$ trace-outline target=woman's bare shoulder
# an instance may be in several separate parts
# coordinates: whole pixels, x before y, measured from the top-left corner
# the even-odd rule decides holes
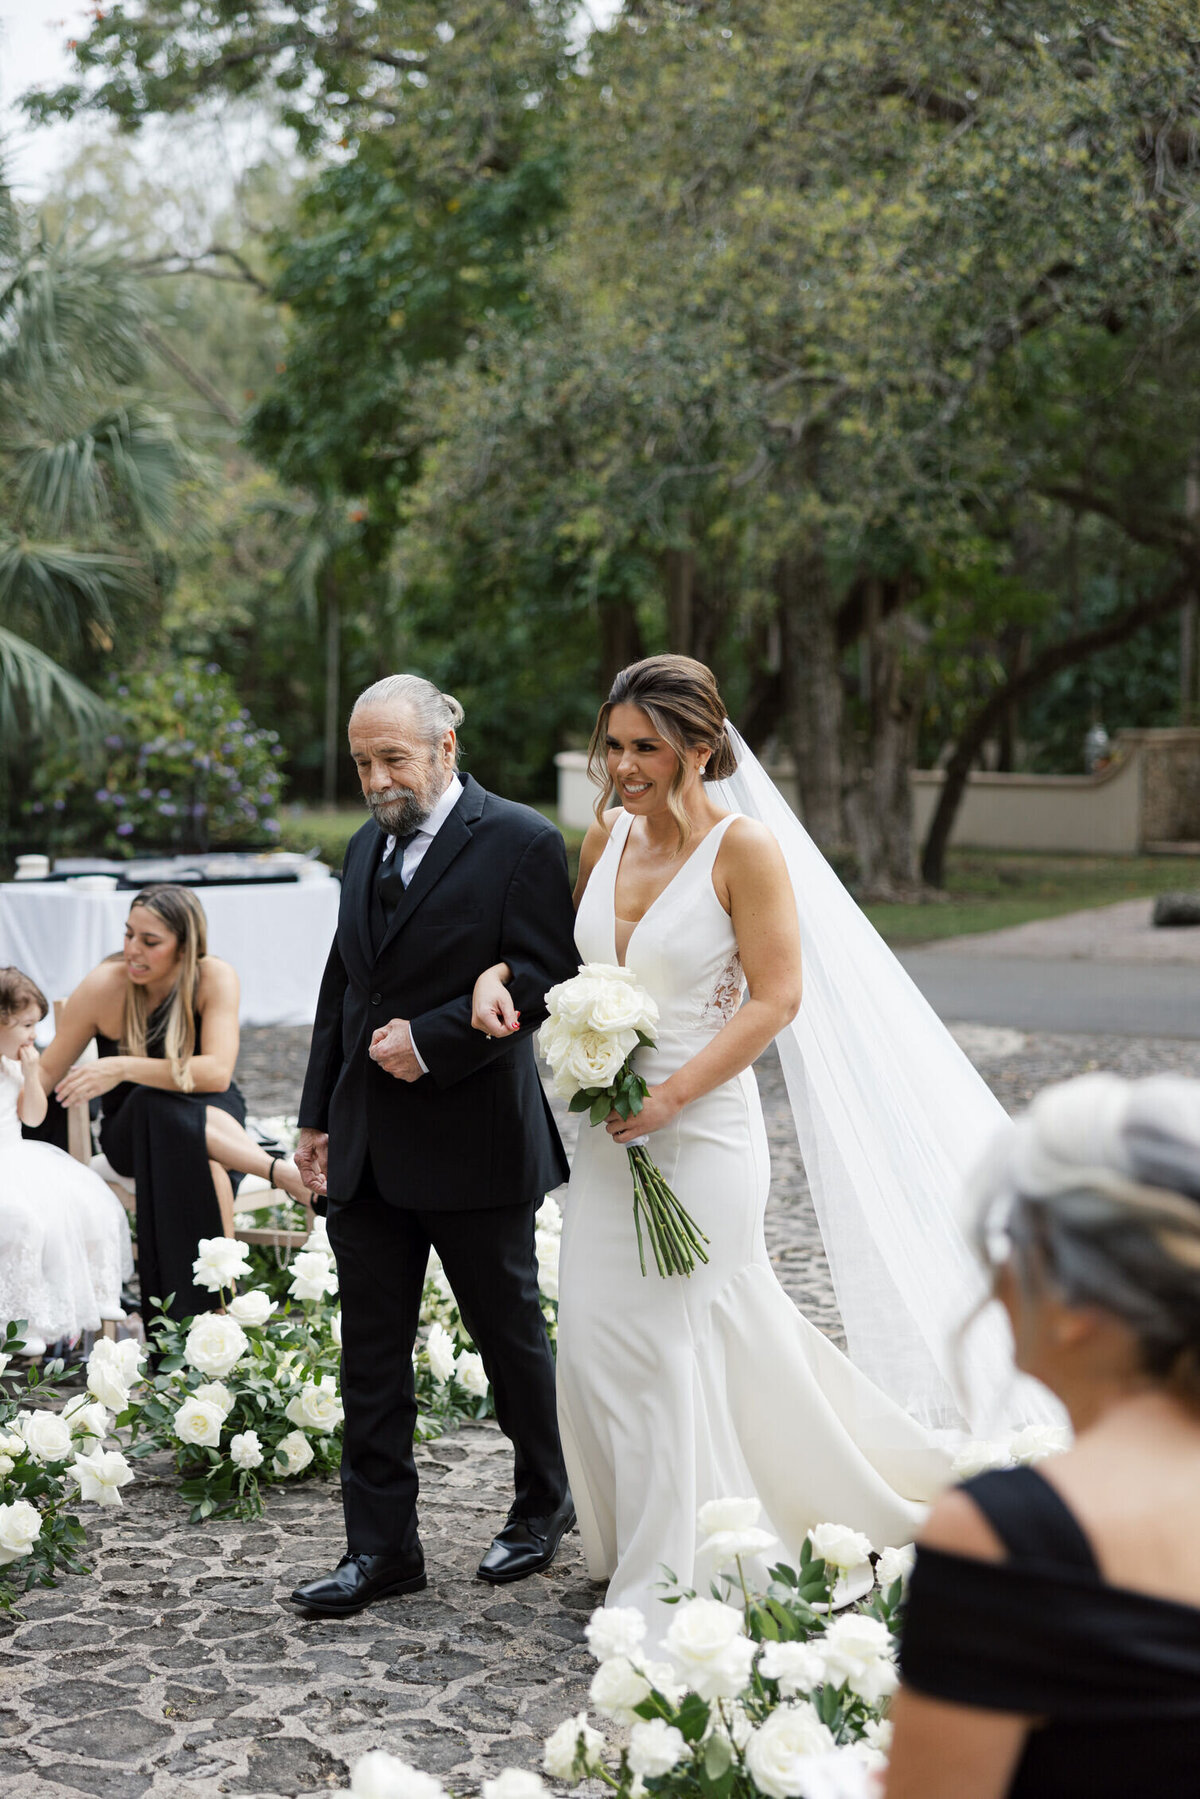
[[[951,1489],[937,1500],[916,1539],[918,1546],[980,1560],[997,1561],[1005,1559],[1005,1547],[979,1508],[967,1493],[959,1489]]]
[[[230,996],[237,997],[240,991],[240,982],[236,971],[232,965],[221,958],[209,955],[199,960],[197,998],[202,1007],[207,1001],[218,1000]]]
[[[758,821],[738,814],[726,830],[718,850],[717,860],[726,878],[776,876],[787,871],[778,841],[770,830]]]

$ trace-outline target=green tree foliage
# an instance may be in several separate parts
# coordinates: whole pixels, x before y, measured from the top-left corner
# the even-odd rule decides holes
[[[113,257],[79,253],[46,233],[0,185],[0,745],[9,751],[28,729],[98,732],[106,711],[77,676],[126,627],[152,613],[158,601],[157,560],[165,546],[187,460],[167,417],[141,400],[138,387],[144,365],[141,296],[126,270]]]

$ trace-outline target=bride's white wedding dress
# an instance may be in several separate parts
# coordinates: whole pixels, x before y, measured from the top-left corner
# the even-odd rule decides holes
[[[672,1615],[658,1600],[664,1564],[687,1586],[707,1587],[708,1571],[697,1563],[696,1511],[710,1498],[758,1495],[768,1524],[793,1559],[809,1527],[829,1519],[863,1531],[877,1548],[909,1542],[928,1502],[948,1479],[947,1458],[930,1433],[885,1395],[796,1310],[772,1272],[762,1232],[769,1185],[768,1147],[755,1078],[749,1070],[695,1102],[650,1139],[650,1152],[681,1201],[710,1239],[709,1261],[687,1278],[640,1274],[627,1153],[601,1129],[582,1124],[566,1199],[561,1250],[558,1388],[563,1444],[590,1575],[610,1581],[608,1604],[636,1606],[650,1618],[652,1638],[661,1635]],[[657,1002],[661,1016],[655,1049],[639,1051],[637,1067],[651,1085],[663,1081],[714,1037],[740,1005],[744,983],[733,927],[713,888],[713,866],[732,814],[709,832],[633,930],[623,960]],[[582,962],[619,962],[614,898],[619,862],[634,819],[622,813],[586,887],[575,930]]]

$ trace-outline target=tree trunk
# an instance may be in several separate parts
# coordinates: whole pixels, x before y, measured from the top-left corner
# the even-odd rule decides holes
[[[606,695],[616,675],[625,667],[644,658],[645,652],[634,605],[628,598],[605,600],[600,605],[600,624],[603,691]]]
[[[665,553],[665,564],[667,595],[666,612],[668,647],[674,653],[693,656],[694,623],[695,556],[691,550],[670,549]]]
[[[881,601],[866,608],[867,633],[862,644],[861,682],[868,722],[866,750],[869,763],[846,798],[846,814],[852,831],[863,890],[874,900],[910,899],[919,887],[910,774],[914,762],[924,680],[918,663],[911,653],[918,630],[902,609],[884,607]]]
[[[805,825],[817,844],[827,853],[846,847],[843,807],[842,725],[844,708],[836,614],[820,543],[794,556],[782,558],[775,568],[773,582],[778,602],[785,725],[796,768],[801,809]]]
[[[324,711],[323,776],[322,794],[324,804],[331,807],[337,804],[337,776],[341,745],[340,691],[341,659],[341,628],[340,603],[335,578],[328,568],[323,582],[325,609],[325,678]]]

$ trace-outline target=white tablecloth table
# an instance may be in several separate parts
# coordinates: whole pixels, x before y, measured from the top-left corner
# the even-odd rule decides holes
[[[331,878],[275,884],[199,887],[196,891],[208,918],[208,949],[234,966],[241,983],[241,1022],[246,1025],[305,1025],[313,1022],[320,980],[336,925],[341,885]],[[0,883],[0,963],[13,963],[33,978],[51,1002],[66,997],[84,976],[107,955],[120,950],[132,892],[82,890],[60,882]]]

